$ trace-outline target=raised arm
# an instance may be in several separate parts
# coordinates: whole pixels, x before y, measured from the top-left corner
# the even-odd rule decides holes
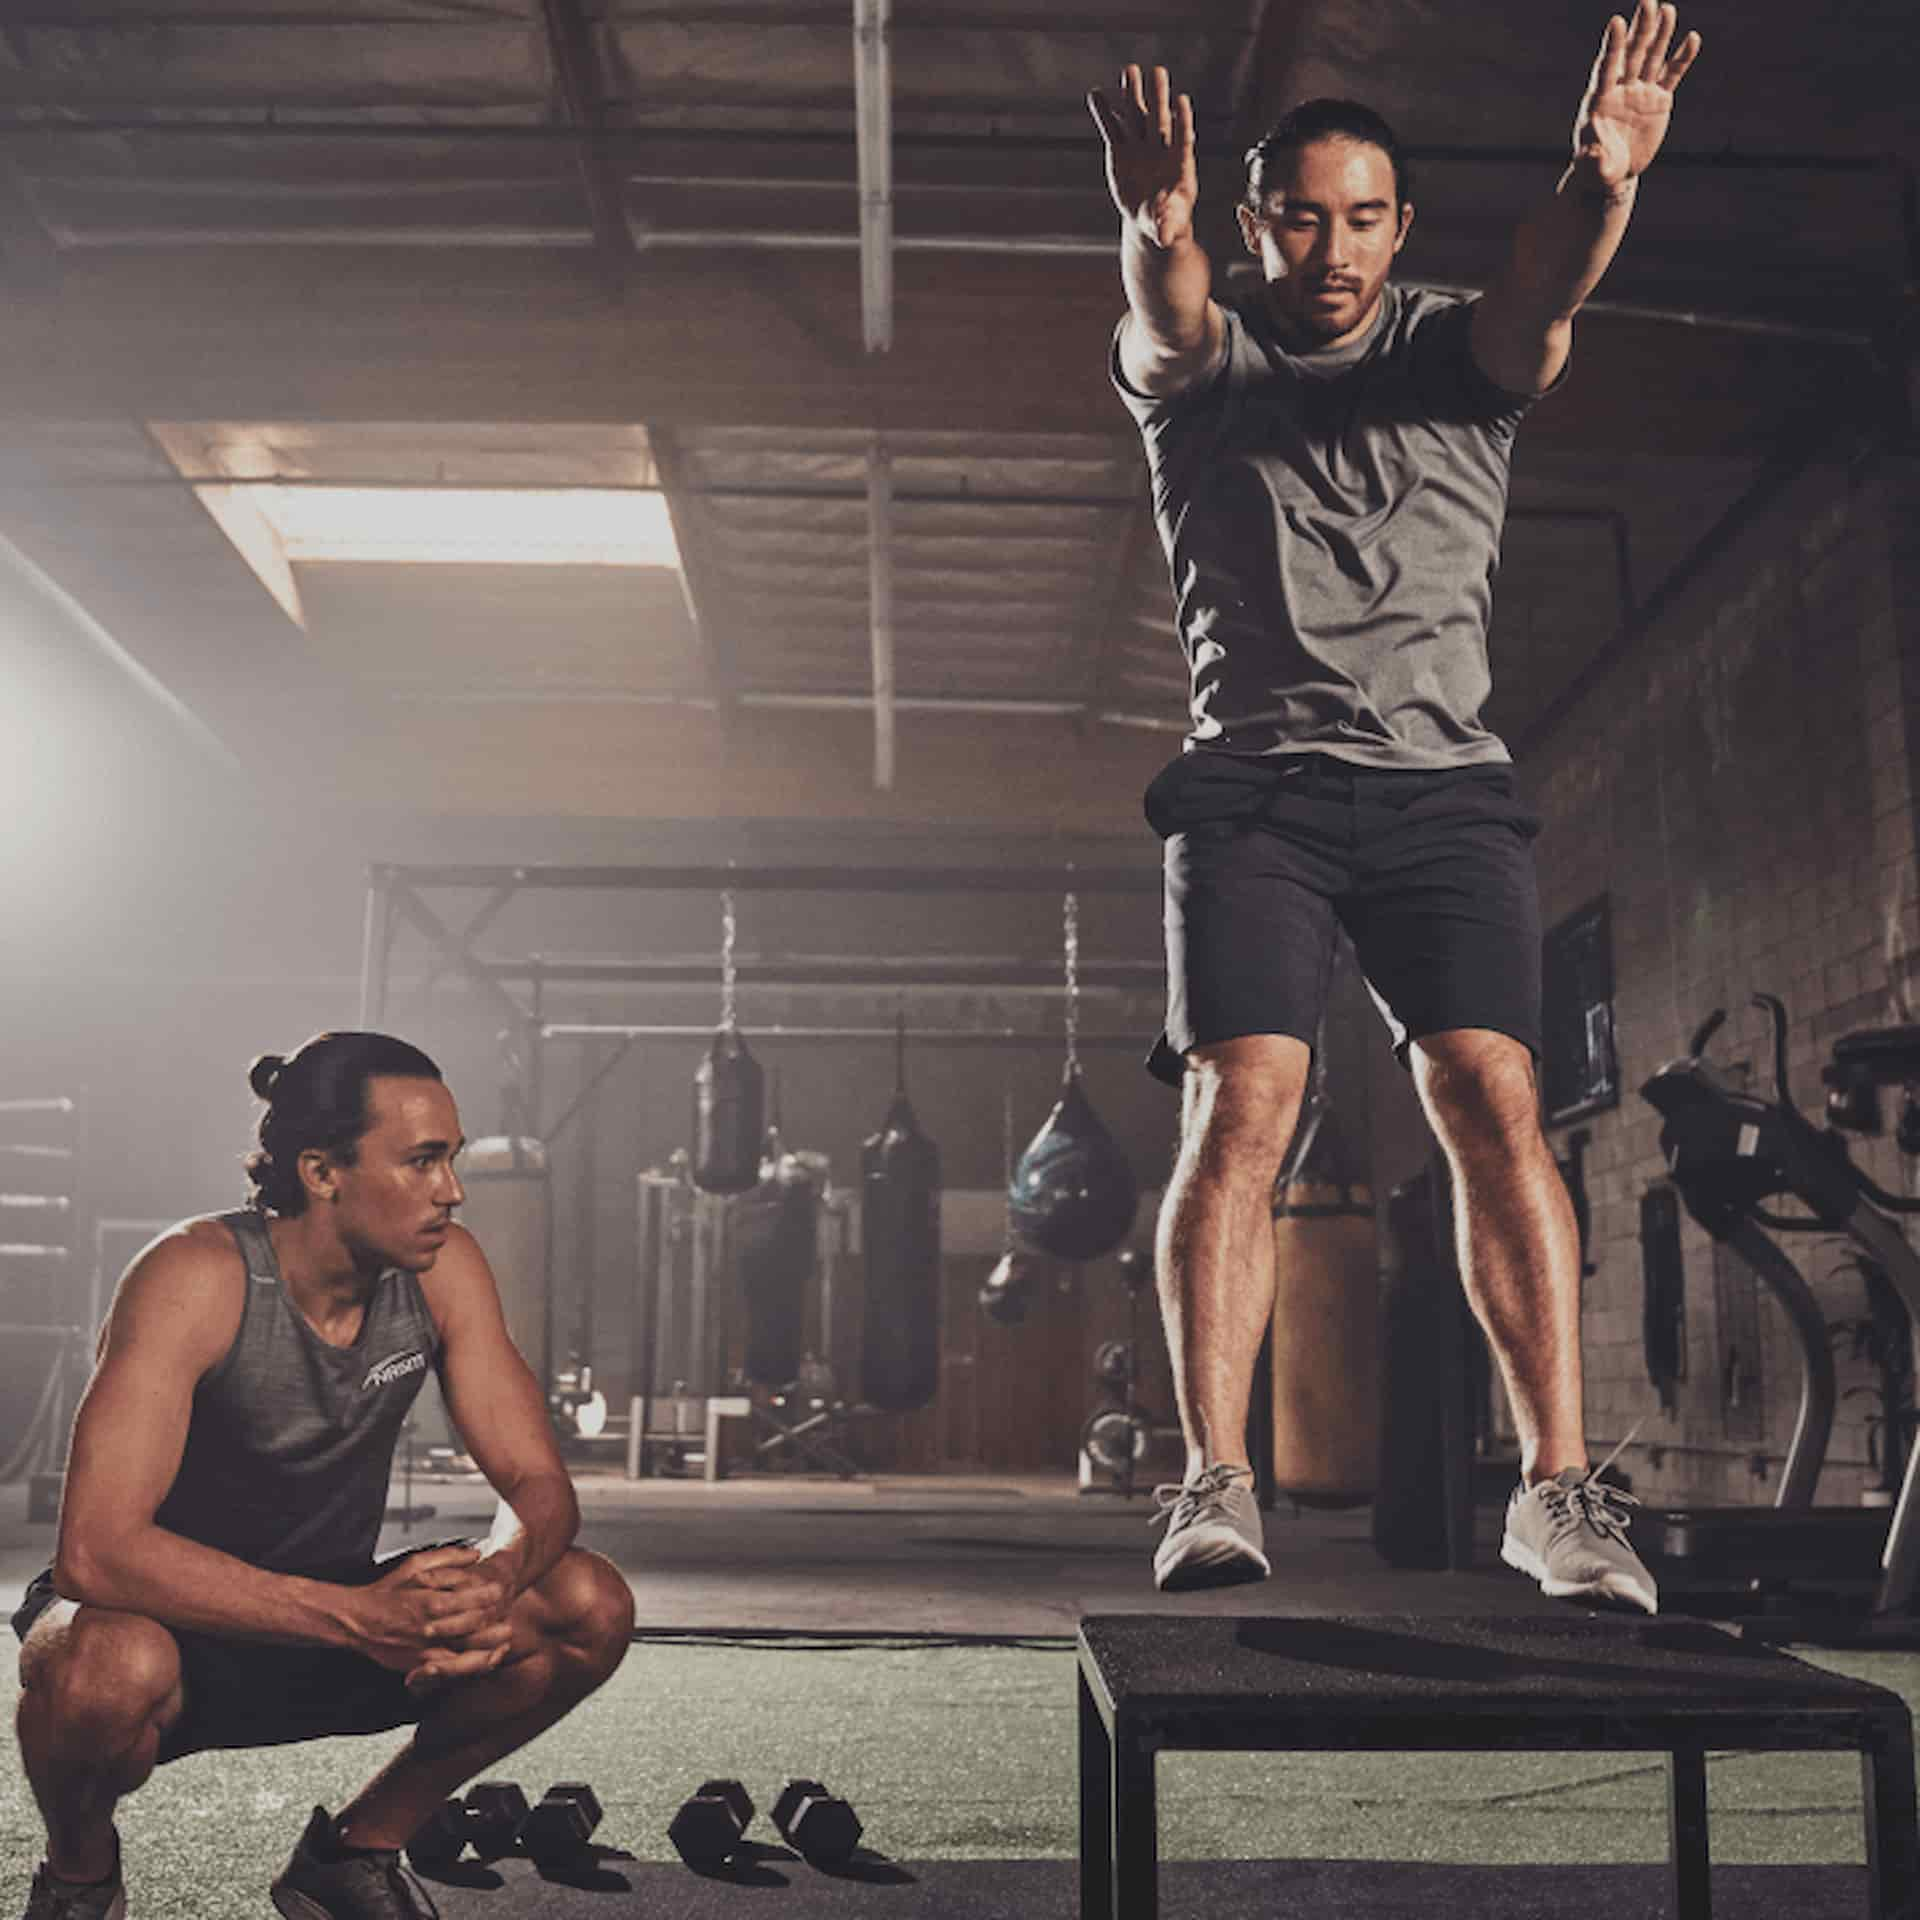
[[[1154,67],[1150,92],[1138,65],[1123,72],[1117,101],[1095,88],[1086,99],[1105,146],[1108,184],[1121,220],[1122,275],[1130,310],[1120,335],[1121,371],[1139,392],[1160,396],[1177,392],[1210,371],[1220,357],[1225,319],[1211,297],[1211,267],[1191,225],[1198,192],[1193,109],[1188,95],[1173,96],[1167,69]]]
[[[1698,57],[1702,36],[1692,31],[1675,47],[1676,8],[1638,0],[1631,23],[1616,15],[1609,19],[1573,127],[1574,156],[1550,201],[1520,225],[1505,269],[1476,305],[1472,327],[1472,351],[1482,370],[1499,386],[1518,393],[1538,393],[1553,384],[1571,351],[1572,318],[1600,281],[1626,232],[1641,174],[1651,164],[1667,135],[1674,91]]]
[[[413,1557],[404,1574],[361,1589],[273,1573],[162,1528],[154,1520],[183,1458],[197,1382],[227,1351],[238,1327],[247,1275],[231,1236],[216,1223],[200,1222],[165,1236],[138,1259],[122,1281],[102,1336],[98,1363],[75,1422],[57,1538],[54,1577],[59,1594],[87,1605],[140,1614],[168,1626],[239,1638],[351,1647],[398,1671],[411,1671],[439,1642],[483,1630],[487,1617],[469,1593],[435,1591],[435,1578],[451,1581],[478,1556],[458,1547]],[[496,1659],[489,1646],[467,1654],[453,1671],[480,1671]]]

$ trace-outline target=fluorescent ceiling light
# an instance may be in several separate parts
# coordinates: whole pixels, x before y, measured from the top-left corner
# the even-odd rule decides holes
[[[680,563],[664,493],[652,490],[369,488],[255,486],[246,495],[279,535],[289,561],[611,566],[677,569]]]

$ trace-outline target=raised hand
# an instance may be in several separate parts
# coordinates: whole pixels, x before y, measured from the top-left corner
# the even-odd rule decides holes
[[[1675,6],[1638,0],[1630,23],[1615,15],[1609,19],[1575,122],[1573,138],[1576,164],[1602,187],[1620,188],[1651,164],[1667,134],[1674,92],[1700,53],[1701,35],[1690,31],[1676,48],[1672,45],[1677,24]]]
[[[1156,246],[1167,249],[1190,234],[1198,191],[1193,110],[1189,95],[1173,96],[1166,68],[1154,67],[1150,90],[1139,67],[1131,64],[1122,71],[1118,101],[1110,101],[1099,88],[1088,92],[1087,103],[1105,144],[1108,181],[1113,200],[1123,219]]]

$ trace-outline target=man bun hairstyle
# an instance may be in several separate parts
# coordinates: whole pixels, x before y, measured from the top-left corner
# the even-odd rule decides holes
[[[1404,207],[1412,198],[1412,169],[1391,126],[1379,113],[1359,102],[1331,97],[1306,101],[1289,110],[1246,155],[1246,203],[1256,211],[1263,210],[1268,194],[1276,190],[1292,156],[1309,143],[1330,138],[1342,138],[1376,146],[1387,155],[1394,173],[1396,208]]]
[[[244,1160],[255,1206],[289,1218],[299,1216],[308,1204],[298,1165],[300,1154],[318,1148],[339,1164],[354,1164],[358,1142],[370,1125],[368,1082],[377,1075],[442,1080],[441,1070],[431,1058],[408,1042],[376,1032],[324,1032],[309,1039],[290,1057],[267,1053],[255,1059],[248,1070],[248,1086],[266,1105],[258,1123],[256,1148]]]

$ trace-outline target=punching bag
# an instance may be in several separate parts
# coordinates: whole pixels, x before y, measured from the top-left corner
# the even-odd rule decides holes
[[[752,1192],[734,1201],[729,1226],[747,1321],[744,1369],[750,1381],[775,1388],[791,1385],[800,1374],[807,1295],[815,1267],[818,1192],[795,1157],[774,1152],[764,1168],[765,1176]]]
[[[1131,1230],[1137,1205],[1137,1185],[1124,1156],[1086,1097],[1076,1062],[1068,1062],[1061,1097],[1015,1167],[1009,1189],[1009,1216],[1016,1233],[1033,1247],[1058,1259],[1077,1262],[1096,1259],[1117,1247]]]
[[[1272,1207],[1276,1293],[1271,1332],[1274,1484],[1305,1507],[1339,1508],[1363,1505],[1373,1497],[1378,1467],[1380,1414],[1378,1249],[1371,1190],[1352,1170],[1330,1111],[1323,1113],[1303,1161],[1274,1192]]]
[[[940,1156],[936,1144],[922,1132],[903,1089],[897,1092],[880,1131],[866,1139],[862,1153],[862,1228],[865,1274],[862,1392],[868,1403],[888,1411],[907,1411],[925,1404],[937,1391],[939,1364],[940,1221]]]
[[[764,1074],[737,1029],[729,1025],[718,1029],[695,1075],[691,1171],[694,1184],[705,1192],[726,1194],[750,1191],[758,1182],[764,1124]]]

